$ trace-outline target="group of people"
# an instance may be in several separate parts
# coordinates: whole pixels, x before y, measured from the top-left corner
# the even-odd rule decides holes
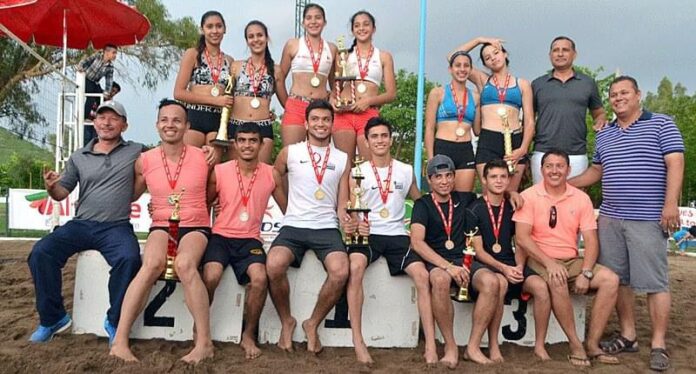
[[[573,69],[575,43],[565,36],[552,40],[550,54],[553,70],[530,83],[509,73],[507,53],[499,39],[477,38],[461,45],[447,57],[453,81],[429,93],[425,121],[426,174],[431,193],[420,196],[412,166],[391,157],[393,125],[379,116],[378,107],[394,100],[396,92],[392,54],[374,47],[375,17],[363,10],[350,17],[354,38],[347,60],[358,76],[356,92],[333,90],[337,47],[320,37],[327,20],[322,6],[308,3],[302,16],[306,37],[288,40],[278,66],[269,54],[267,26],[258,21],[249,22],[244,34],[251,56],[237,62],[220,50],[226,22],[215,10],[202,15],[199,45],[185,52],[174,90],[175,100],[162,100],[155,125],[162,143],[149,151],[121,136],[128,126],[125,107],[111,100],[96,109],[95,130],[99,136],[71,156],[62,175],[48,170],[44,176],[50,197],[61,201],[80,183],[80,197],[75,218],[37,243],[28,259],[35,283],[40,325],[30,340],[45,343],[72,323],[62,304],[60,270],[73,253],[97,248],[112,267],[109,284],[110,306],[104,323],[113,355],[128,361],[137,360],[129,348],[128,335],[167,259],[167,219],[180,201],[180,226],[175,264],[194,323],[194,348],[182,359],[194,363],[213,355],[208,310],[226,265],[231,265],[239,283],[248,285],[242,346],[248,359],[260,355],[255,333],[268,292],[282,324],[278,347],[290,351],[296,324],[289,303],[288,267],[299,267],[307,250],[313,250],[328,273],[310,317],[301,323],[309,352],[321,352],[318,327],[346,289],[356,357],[361,363],[373,362],[362,334],[363,279],[367,266],[384,255],[391,275],[408,274],[416,286],[427,363],[456,367],[460,356],[454,337],[451,288],[467,287],[475,303],[465,359],[484,364],[503,361],[497,341],[506,297],[532,298],[535,322],[535,354],[542,360],[550,359],[544,345],[551,310],[568,338],[571,365],[590,366],[592,360],[607,364],[618,364],[617,352],[638,352],[634,312],[634,292],[647,293],[652,329],[650,368],[662,371],[670,366],[665,341],[670,302],[664,234],[679,227],[678,204],[683,172],[683,140],[671,117],[642,110],[637,80],[623,75],[611,83],[609,97],[616,119],[607,123],[595,81]],[[147,189],[152,194],[152,224],[142,258],[128,219],[131,202]],[[267,253],[262,246],[259,226],[271,195],[284,213],[283,225]],[[570,294],[584,294],[596,291],[586,342],[578,338]],[[283,146],[272,167],[273,119],[269,101],[274,93],[284,108],[281,129]],[[366,176],[361,185],[370,212],[365,220],[346,208],[355,204],[353,169]],[[232,142],[225,154],[210,144],[217,137],[222,109],[232,108],[227,130]],[[597,126],[596,152],[587,168],[585,115],[589,109]],[[580,188],[602,181],[603,197],[597,222],[590,199]],[[619,315],[621,334],[600,341],[613,308]],[[346,247],[341,232],[369,237],[369,247]],[[536,184],[518,194],[523,168],[530,167]],[[403,225],[406,198],[415,200],[409,234]],[[480,57],[489,74],[474,68],[469,52],[480,44]],[[470,268],[463,265],[462,251],[472,245],[477,255]],[[435,323],[445,339],[444,356],[438,357],[435,340]],[[482,185],[481,198],[472,192],[477,173]],[[479,346],[487,330],[489,345],[487,356]],[[353,166],[355,152],[368,161]],[[480,137],[476,151],[471,144],[472,132]],[[580,254],[577,234],[582,234],[584,254]],[[288,75],[293,76],[289,94],[284,83]],[[506,132],[511,133],[512,148],[505,145]],[[214,205],[215,217],[212,225],[208,214]],[[355,101],[346,107],[341,98]],[[477,88],[467,89],[467,79]]]

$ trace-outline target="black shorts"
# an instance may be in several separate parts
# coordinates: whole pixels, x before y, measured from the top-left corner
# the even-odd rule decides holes
[[[312,249],[323,264],[328,255],[333,252],[341,252],[346,253],[346,248],[338,229],[313,229],[299,228],[288,226],[282,226],[271,246],[271,250],[277,246],[283,246],[289,248],[293,254],[295,258],[291,266],[299,268],[302,262],[304,255],[307,250]]]
[[[408,235],[389,236],[385,235],[369,234],[369,246],[362,246],[348,249],[348,253],[360,253],[366,256],[368,260],[368,265],[377,260],[380,256],[384,256],[387,261],[389,271],[392,276],[404,273],[404,270],[412,263],[421,261],[420,257],[413,251],[410,245],[410,239]]]
[[[211,232],[210,227],[179,227],[178,231],[178,235],[177,242],[180,242],[183,237],[192,232],[199,232],[205,235],[206,239],[209,239]],[[169,232],[169,227],[151,227],[148,232],[151,233],[154,231],[162,231]]]
[[[273,122],[271,119],[261,120],[250,120],[248,121],[235,119],[231,119],[228,124],[228,137],[231,141],[235,138],[237,127],[242,124],[248,122],[256,123],[260,129],[260,134],[262,139],[274,139],[273,130],[272,126]]]
[[[500,132],[482,129],[480,133],[477,149],[476,158],[476,164],[484,164],[492,160],[504,158],[504,136]],[[522,133],[512,133],[512,146],[513,150],[518,148],[521,146],[523,137]],[[528,157],[526,156],[519,160],[519,163],[526,163]]]
[[[202,265],[212,262],[220,263],[224,269],[227,265],[231,266],[240,285],[244,285],[249,283],[250,279],[247,273],[249,266],[255,263],[266,264],[266,254],[260,241],[253,238],[229,238],[216,234],[212,234],[201,262]]]
[[[187,111],[188,115],[188,119],[191,125],[190,129],[206,134],[213,132],[217,132],[219,128],[221,113],[214,108],[200,105],[202,106],[194,106],[201,109],[198,109],[189,108]]]
[[[476,300],[479,293],[474,286],[473,283],[474,276],[476,272],[482,269],[487,269],[496,274],[502,274],[500,271],[489,265],[473,260],[470,271],[470,280],[468,288],[472,300]],[[522,291],[524,281],[519,283],[513,284],[508,282],[508,287],[506,297],[506,299],[519,299]],[[525,265],[523,272],[524,280],[533,275],[538,275],[532,269]]]
[[[468,169],[475,169],[475,160],[472,145],[470,141],[464,142],[455,142],[436,138],[434,142],[434,147],[433,151],[435,155],[440,154],[448,156],[452,159],[457,170]]]

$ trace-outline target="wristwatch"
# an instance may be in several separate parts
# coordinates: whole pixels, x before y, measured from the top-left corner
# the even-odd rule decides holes
[[[592,279],[594,275],[592,270],[588,269],[584,269],[586,270],[582,270],[582,275],[589,280],[591,280]]]

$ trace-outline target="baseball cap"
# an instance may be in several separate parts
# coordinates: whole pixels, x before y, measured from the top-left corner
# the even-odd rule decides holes
[[[451,158],[445,155],[439,154],[433,157],[427,164],[427,173],[428,177],[429,177],[439,172],[455,172],[455,167],[453,162]]]
[[[104,110],[108,109],[113,111],[125,119],[127,118],[127,114],[125,109],[123,105],[118,102],[111,100],[104,102],[97,108],[96,113],[98,114],[102,112]]]

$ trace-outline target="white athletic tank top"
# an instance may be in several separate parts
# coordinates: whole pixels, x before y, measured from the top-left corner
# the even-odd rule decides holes
[[[290,73],[312,73],[314,72],[309,50],[307,46],[304,38],[298,38],[298,51],[294,58],[292,59]],[[317,73],[324,76],[328,76],[332,66],[333,60],[333,56],[330,49],[329,44],[325,39],[323,42],[323,47],[319,67]],[[318,52],[319,51],[315,51],[315,57]]]
[[[370,162],[365,162],[360,165],[361,170],[365,178],[361,184],[365,192],[364,197],[364,201],[371,210],[369,214],[370,229],[370,233],[382,235],[407,235],[404,225],[405,203],[410,187],[413,182],[413,171],[412,166],[404,163],[397,160],[393,160],[392,173],[392,177],[389,189],[390,192],[388,197],[386,207],[382,201],[379,188]],[[388,167],[377,168],[383,186],[386,181],[388,174]],[[380,212],[385,206],[388,210],[390,215],[385,219],[380,216]]]
[[[361,59],[361,63],[363,67],[368,63],[368,70],[364,80],[369,81],[379,86],[381,84],[383,76],[383,72],[380,55],[380,50],[375,47],[369,63],[365,61],[367,51],[361,51],[362,54]],[[349,54],[347,61],[349,71],[351,75],[354,75],[360,79],[359,68],[357,61],[357,54],[355,49],[353,52]]]
[[[323,199],[319,200],[315,198],[315,193],[319,187],[308,151],[306,141],[289,146],[287,163],[288,173],[288,206],[282,222],[283,226],[315,229],[338,228],[337,207],[339,181],[345,169],[347,160],[347,154],[331,145],[329,159],[322,183],[321,188],[325,195]],[[314,160],[320,170],[323,164],[326,147],[318,147],[312,146]]]

